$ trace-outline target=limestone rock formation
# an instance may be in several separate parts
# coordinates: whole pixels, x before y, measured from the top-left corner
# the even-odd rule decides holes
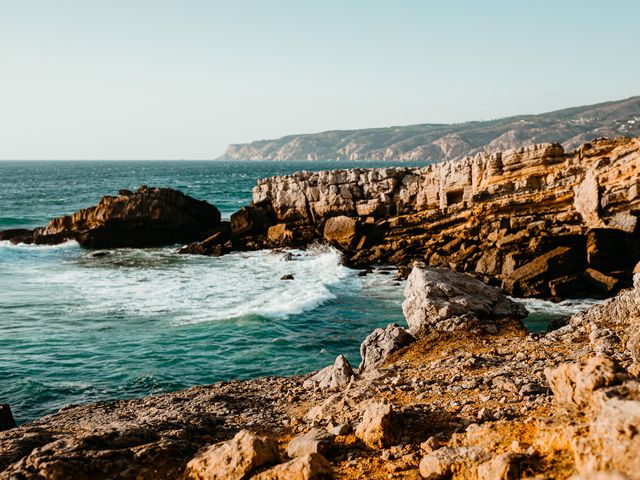
[[[304,455],[282,464],[276,466],[262,472],[252,477],[252,480],[329,480],[333,477],[331,465],[322,455],[315,453]]]
[[[315,385],[322,389],[332,388],[333,389],[347,386],[355,374],[350,364],[344,355],[339,355],[336,359],[333,365],[328,366],[318,372],[309,378],[305,383],[306,386],[311,387]]]
[[[276,463],[280,460],[276,442],[271,438],[258,436],[248,431],[242,430],[233,439],[202,449],[187,465],[184,477],[191,480],[243,480],[252,472],[262,466]]]
[[[408,278],[405,290],[405,300],[403,304],[403,311],[411,332],[415,335],[432,329],[450,331],[463,328],[468,330],[483,326],[491,325],[495,328],[495,321],[505,317],[517,319],[523,318],[528,314],[524,306],[506,297],[499,288],[489,286],[467,274],[440,268],[427,268],[415,266]]]
[[[501,284],[510,295],[544,297],[607,297],[630,285],[632,273],[640,258],[640,232],[638,219],[640,210],[640,138],[596,139],[566,153],[560,144],[540,144],[414,168],[397,167],[306,172],[260,180],[254,189],[252,204],[240,212],[235,233],[220,241],[229,248],[248,249],[304,245],[316,240],[326,240],[343,250],[346,264],[357,266],[385,263],[408,267],[415,259],[432,266],[476,273],[488,282]]]
[[[305,375],[224,382],[136,399],[67,406],[58,413],[0,432],[0,480],[55,479],[105,480],[115,478],[222,478],[305,479],[334,477],[347,479],[442,478],[477,480],[524,478],[637,478],[640,467],[640,385],[635,368],[634,351],[628,347],[632,327],[638,323],[636,300],[640,291],[640,278],[633,290],[625,290],[612,299],[572,317],[567,324],[551,332],[528,333],[513,322],[495,320],[500,328],[490,335],[433,330],[393,354],[385,362],[350,378],[347,388],[320,388]],[[281,448],[288,444],[295,459],[279,463],[276,442]],[[326,459],[317,453],[303,454],[305,450],[320,451],[328,446],[323,439],[332,440]],[[325,429],[340,436],[330,438]],[[356,438],[349,434],[354,425]]]
[[[334,435],[331,434],[325,430],[314,428],[303,434],[296,437],[291,440],[287,448],[287,455],[291,458],[312,454],[324,454],[328,451],[332,444]]]
[[[393,406],[385,402],[373,402],[365,409],[362,419],[355,432],[357,437],[368,446],[372,448],[382,448],[394,445],[399,439],[400,431],[398,423],[397,423]]]
[[[566,406],[580,407],[589,403],[594,392],[599,389],[621,383],[622,379],[621,371],[614,361],[605,357],[591,357],[582,364],[578,363],[565,363],[554,369],[546,368],[545,373],[550,386],[554,393],[555,399],[559,404]]]
[[[19,234],[10,234],[10,241],[41,244],[54,244],[69,240],[76,240],[83,246],[99,248],[124,247],[145,247],[187,242],[206,238],[211,231],[220,226],[220,213],[216,207],[206,202],[194,199],[178,191],[167,188],[150,188],[143,186],[136,191],[121,191],[118,196],[103,196],[96,206],[80,210],[72,215],[52,219],[47,226]]]
[[[378,365],[384,361],[390,354],[400,349],[409,345],[415,341],[415,338],[405,329],[396,324],[390,324],[385,328],[376,328],[364,341],[360,347],[361,362],[358,369],[361,373]]]

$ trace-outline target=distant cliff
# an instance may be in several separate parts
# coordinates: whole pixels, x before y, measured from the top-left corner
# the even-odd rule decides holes
[[[456,124],[427,124],[356,130],[340,130],[311,134],[291,135],[277,139],[257,141],[245,144],[231,144],[220,159],[241,160],[368,160],[437,161],[549,142],[561,143],[565,149],[570,150],[596,138],[624,136],[640,137],[640,96],[624,100],[566,109],[538,115],[526,115],[488,121],[481,121]]]

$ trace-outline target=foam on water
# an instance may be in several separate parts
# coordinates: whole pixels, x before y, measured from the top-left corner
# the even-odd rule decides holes
[[[218,258],[176,255],[171,249],[150,249],[144,250],[118,249],[98,256],[88,251],[81,251],[78,257],[67,261],[63,268],[52,271],[45,265],[31,265],[27,272],[34,286],[46,287],[54,285],[69,298],[75,298],[77,307],[95,315],[135,315],[151,317],[170,312],[172,323],[179,325],[252,316],[281,319],[313,309],[336,296],[329,288],[354,275],[353,271],[341,265],[339,251],[328,247],[317,247],[304,251],[294,250],[275,253],[266,251],[234,253]],[[294,275],[294,281],[280,280],[285,275]]]
[[[586,309],[602,301],[601,300],[591,299],[568,299],[557,302],[533,298],[529,299],[514,298],[513,300],[517,301],[525,306],[529,313],[528,317],[523,321],[530,331],[544,331],[551,320],[561,317],[567,317]]]

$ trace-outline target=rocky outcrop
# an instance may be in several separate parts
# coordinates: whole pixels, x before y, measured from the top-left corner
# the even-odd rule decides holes
[[[215,229],[221,229],[221,215],[216,207],[206,202],[194,199],[178,191],[167,188],[150,188],[143,186],[136,191],[121,190],[117,196],[103,196],[96,206],[81,210],[71,215],[52,219],[46,227],[29,230],[0,232],[0,238],[18,242],[42,244],[54,244],[76,239],[82,246],[100,248],[125,247],[144,247],[182,243],[203,239],[211,235]]]
[[[583,145],[575,151],[567,152],[558,144],[541,144],[416,168],[351,169],[320,172],[304,172],[261,180],[254,189],[252,204],[241,211],[243,220],[238,228],[208,248],[212,254],[232,249],[248,249],[304,245],[316,240],[328,241],[343,251],[346,263],[357,267],[386,262],[408,268],[416,259],[433,267],[443,267],[472,273],[486,281],[500,284],[510,295],[532,297],[607,297],[630,285],[633,270],[640,259],[640,234],[638,224],[640,208],[640,139],[619,138],[614,140],[597,140]]]
[[[520,304],[510,299],[498,288],[489,286],[470,275],[440,268],[427,268],[415,266],[408,278],[405,290],[405,300],[402,306],[404,314],[412,334],[419,335],[431,330],[453,331],[458,330],[472,331],[482,328],[493,333],[497,332],[496,321],[505,318],[519,320],[527,316],[527,310]]]
[[[358,369],[362,373],[379,365],[393,353],[409,345],[415,341],[415,338],[405,329],[396,324],[390,324],[385,328],[376,328],[364,341],[360,347],[361,362]]]
[[[318,388],[325,389],[329,388],[334,389],[339,388],[343,388],[349,384],[355,374],[349,362],[343,355],[339,355],[336,359],[333,365],[324,368],[305,381],[305,386],[310,387],[317,386]]]

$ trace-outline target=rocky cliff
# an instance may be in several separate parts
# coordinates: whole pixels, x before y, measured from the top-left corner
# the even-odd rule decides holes
[[[629,286],[632,272],[640,257],[638,218],[640,214],[640,139],[620,138],[614,140],[597,140],[567,153],[560,144],[541,144],[416,168],[358,169],[300,173],[260,180],[254,189],[252,204],[233,215],[226,231],[218,232],[204,243],[188,247],[185,252],[219,254],[229,250],[303,245],[318,239],[327,241],[341,248],[349,265],[364,267],[378,262],[408,266],[414,261],[475,273],[488,282],[500,283],[511,294],[518,296],[559,297],[576,296],[609,296],[623,286]]]
[[[573,108],[537,115],[526,115],[489,121],[481,121],[456,124],[429,124],[358,130],[332,131],[313,134],[292,135],[272,140],[265,140],[244,144],[231,144],[221,158],[235,160],[334,160],[338,159],[363,160],[442,161],[482,153],[497,151],[544,142],[559,142],[567,149],[574,149],[583,143],[599,137],[640,136],[640,97],[633,97],[625,100]]]

